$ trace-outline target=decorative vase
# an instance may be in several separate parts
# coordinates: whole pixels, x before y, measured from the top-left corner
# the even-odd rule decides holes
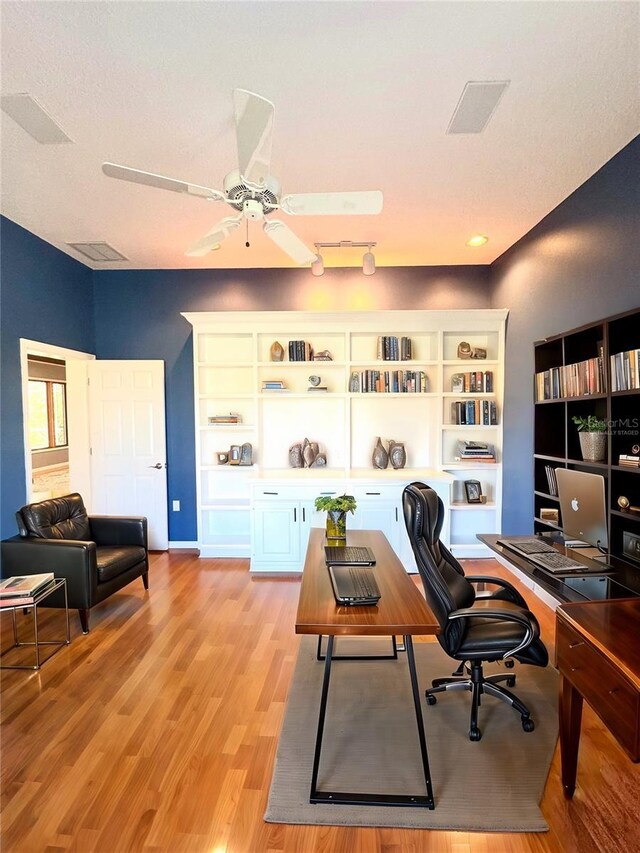
[[[295,468],[302,468],[304,465],[302,451],[302,447],[300,443],[297,443],[292,445],[289,449],[289,463],[290,467]]]
[[[372,461],[374,468],[383,469],[387,468],[389,460],[388,452],[384,447],[380,438],[378,436],[372,455]]]
[[[346,520],[347,512],[342,510],[327,510],[326,535],[328,540],[346,540]]]
[[[389,460],[394,469],[399,469],[404,468],[406,461],[406,450],[403,442],[396,442],[392,440],[389,440]]]
[[[606,459],[607,439],[607,434],[603,432],[578,432],[583,461],[601,461]]]
[[[273,362],[282,362],[284,358],[284,348],[278,341],[274,341],[270,348],[270,360]]]

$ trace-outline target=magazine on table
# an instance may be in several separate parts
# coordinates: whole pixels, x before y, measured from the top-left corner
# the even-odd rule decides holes
[[[54,573],[44,573],[32,575],[11,577],[0,581],[0,599],[5,599],[15,597],[33,596],[38,591],[53,581],[54,577]]]

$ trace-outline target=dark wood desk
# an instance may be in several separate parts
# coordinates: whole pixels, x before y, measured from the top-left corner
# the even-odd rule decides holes
[[[375,607],[349,607],[336,604],[324,557],[325,533],[321,528],[311,529],[302,579],[295,630],[297,634],[328,635],[310,794],[310,803],[363,804],[434,807],[434,803],[412,641],[412,635],[438,634],[439,627],[435,617],[382,533],[378,531],[348,531],[348,544],[369,546],[374,553],[377,561],[373,571],[382,596]],[[370,794],[351,792],[318,791],[317,783],[335,635],[368,636],[403,636],[406,650],[427,795]]]
[[[561,674],[559,716],[563,790],[566,797],[571,798],[575,789],[583,698],[587,701],[634,763],[640,760],[640,598],[565,604],[556,610],[556,664]]]

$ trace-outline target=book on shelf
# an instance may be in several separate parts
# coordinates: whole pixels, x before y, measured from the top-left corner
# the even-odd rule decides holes
[[[453,374],[451,378],[451,391],[454,393],[493,393],[493,371],[473,371],[471,372]]]
[[[430,387],[429,378],[424,371],[394,370],[364,370],[359,375],[359,387],[362,393],[427,393]]]
[[[621,466],[640,467],[640,456],[636,455],[628,454],[619,454],[618,464]]]
[[[454,460],[459,462],[472,461],[482,461],[494,463],[496,460],[494,445],[475,441],[458,441],[456,445],[456,450]]]
[[[406,360],[410,360],[413,358],[412,351],[413,350],[411,338],[402,336],[399,340],[397,336],[377,336],[376,356],[378,360],[387,360],[391,361]]]
[[[497,409],[495,401],[484,399],[476,399],[472,400],[458,401],[452,403],[451,412],[452,423],[456,425],[482,425],[486,426],[497,425]]]
[[[309,386],[307,389],[308,392],[326,392],[328,391],[328,387],[326,386]]]
[[[0,582],[0,599],[4,600],[12,598],[33,596],[38,591],[43,588],[54,580],[54,573],[43,573],[34,575],[20,576],[11,577]]]
[[[535,374],[535,401],[539,401],[591,395],[605,393],[606,387],[604,375],[604,365],[603,350],[599,349],[600,355],[596,357],[572,364],[552,368]]]
[[[551,465],[545,465],[545,471],[547,479],[548,485],[548,491],[551,496],[558,496],[557,482],[556,479],[555,468]]]
[[[286,387],[285,382],[281,380],[264,380],[262,383],[262,390],[284,390]]]
[[[241,415],[234,413],[229,413],[228,415],[224,415],[208,416],[208,425],[225,424],[234,424],[241,423],[242,419]]]
[[[314,352],[309,342],[302,340],[292,340],[288,342],[288,353],[289,361],[293,362],[312,361],[314,357]]]
[[[610,356],[611,373],[611,391],[619,391],[640,389],[640,349],[633,349],[614,354]]]

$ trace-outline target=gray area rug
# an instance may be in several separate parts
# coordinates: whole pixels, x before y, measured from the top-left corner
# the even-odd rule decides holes
[[[531,733],[523,732],[518,714],[504,703],[486,696],[480,706],[479,725],[483,734],[481,742],[472,743],[467,738],[471,693],[453,692],[439,696],[436,706],[428,706],[423,698],[423,711],[436,809],[312,804],[308,801],[324,662],[315,661],[316,637],[303,637],[289,693],[265,819],[275,823],[397,827],[508,832],[544,831],[548,829],[539,807],[558,735],[557,705],[558,675],[551,666],[544,669],[516,664],[516,686],[514,690],[529,707],[537,728]],[[361,791],[371,793],[425,793],[406,655],[400,652],[398,661],[339,661],[333,662],[318,785],[320,790]],[[414,643],[420,695],[434,678],[448,676],[456,666],[435,643]],[[390,639],[337,638],[333,654],[390,651]],[[503,670],[495,665],[486,667],[486,674]]]

